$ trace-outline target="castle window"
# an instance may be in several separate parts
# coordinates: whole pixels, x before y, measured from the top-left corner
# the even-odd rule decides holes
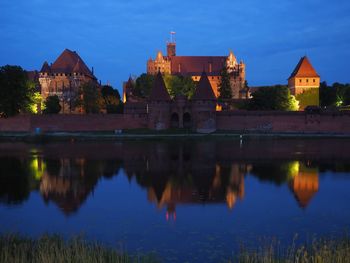
[[[300,78],[299,82],[301,83],[302,81]]]
[[[310,80],[306,79],[306,83],[308,83],[308,81]]]
[[[212,80],[214,80],[214,77],[212,77]]]
[[[316,81],[314,78],[313,80],[314,84]]]

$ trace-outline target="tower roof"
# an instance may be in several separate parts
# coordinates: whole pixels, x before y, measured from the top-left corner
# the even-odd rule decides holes
[[[45,73],[50,73],[51,71],[51,69],[47,61],[46,60],[43,64],[42,68],[41,68],[40,72]]]
[[[160,72],[158,72],[155,78],[154,84],[149,97],[150,100],[155,100],[170,101],[171,99],[169,94],[167,90],[162,76]]]
[[[206,73],[203,71],[199,82],[194,94],[192,98],[192,100],[216,100],[216,98],[211,85],[208,78]]]
[[[309,60],[306,56],[305,56],[301,58],[294,70],[289,78],[289,79],[295,77],[319,77],[319,76],[316,71],[311,64]]]
[[[90,76],[93,76],[92,72],[89,69],[81,58],[78,54],[77,52],[69,50],[70,49],[65,49],[52,65],[50,70],[54,73],[71,73],[75,72],[79,73],[83,73]],[[80,70],[78,71],[73,71],[75,70]]]

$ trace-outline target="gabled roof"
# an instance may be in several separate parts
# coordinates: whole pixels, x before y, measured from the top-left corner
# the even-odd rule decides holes
[[[203,71],[197,87],[194,94],[192,98],[192,100],[215,100],[216,102],[216,97],[214,93],[211,85],[208,78],[206,73]]]
[[[204,71],[209,72],[209,75],[219,75],[226,62],[227,57],[223,56],[173,56],[169,59],[171,59],[171,74],[180,74],[184,76],[200,75]],[[212,65],[210,70],[209,65]],[[180,72],[178,71],[180,67]]]
[[[77,52],[69,50],[70,49],[65,49],[52,65],[51,68],[51,72],[54,73],[71,73],[75,72],[79,73],[83,73],[90,76],[93,76],[92,72],[89,69],[81,58],[78,54]],[[78,70],[79,71],[74,71],[74,70]]]
[[[43,64],[43,65],[40,71],[42,73],[50,73],[51,71],[51,69],[47,61],[46,60]]]
[[[295,77],[319,77],[319,76],[311,64],[309,60],[305,55],[304,57],[302,57],[294,70],[289,78],[289,79]]]
[[[167,90],[162,76],[160,72],[158,72],[155,78],[154,84],[149,97],[150,100],[156,100],[161,101],[159,100],[166,101],[170,101],[171,99],[169,94]]]

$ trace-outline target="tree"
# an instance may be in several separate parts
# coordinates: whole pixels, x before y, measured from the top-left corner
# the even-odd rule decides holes
[[[82,107],[85,113],[99,113],[103,103],[103,99],[102,98],[101,93],[96,83],[92,82],[89,82],[82,84],[79,88],[78,94],[78,98],[75,104],[78,106]]]
[[[29,109],[31,107],[29,105],[33,102],[33,98],[35,91],[35,85],[30,85],[27,74],[22,68],[18,66],[13,66],[7,65],[0,68],[0,117],[6,117],[13,116],[21,112]]]
[[[147,98],[149,96],[153,86],[154,80],[155,79],[154,75],[148,74],[142,74],[136,79],[136,83],[134,89],[132,90],[132,94],[137,97],[143,98]]]
[[[196,87],[196,83],[192,79],[191,77],[178,75],[164,74],[163,77],[166,87],[170,96],[173,97],[180,94],[185,96],[190,99],[193,95]],[[154,82],[154,76],[149,74],[141,74],[136,80],[136,84],[132,92],[133,95],[142,98],[147,98],[152,90]]]
[[[167,89],[169,94],[172,98],[176,96],[177,95],[183,95],[187,97],[187,98],[191,98],[193,96],[196,86],[195,82],[193,81],[191,77],[178,75],[165,74],[163,78]]]
[[[123,105],[120,99],[120,96],[119,91],[108,85],[106,85],[102,87],[101,92],[102,97],[104,104],[103,102],[103,107],[106,111],[108,113],[122,113],[123,111]]]
[[[59,97],[56,95],[52,95],[54,96],[48,96],[44,103],[45,105],[45,109],[43,111],[44,114],[57,114],[61,111],[61,107]]]
[[[230,81],[230,77],[226,67],[223,67],[220,74],[221,78],[221,80],[218,88],[219,94],[219,95],[218,99],[222,101],[223,100],[231,100],[233,95]]]
[[[294,96],[290,96],[290,91],[287,86],[275,85],[277,86],[262,87],[258,90],[252,94],[252,98],[248,104],[248,109],[253,110],[280,110],[284,111],[293,110],[298,110],[298,104]]]

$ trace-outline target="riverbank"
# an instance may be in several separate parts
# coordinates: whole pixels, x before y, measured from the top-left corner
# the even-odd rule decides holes
[[[16,235],[4,235],[0,237],[0,262],[4,262],[8,263],[12,262],[33,263],[64,263],[68,262],[83,263],[105,262],[124,263],[138,262],[143,263],[159,262],[155,255],[130,255],[119,250],[103,246],[101,244],[88,242],[81,238],[73,238],[67,241],[60,237],[55,235],[51,236],[44,235],[38,239],[33,239]]]
[[[175,131],[170,130],[157,132],[149,130],[132,130],[128,131],[117,131],[113,132],[109,131],[103,132],[48,132],[44,133],[12,132],[4,132],[0,133],[0,141],[17,141],[34,142],[67,141],[112,141],[135,140],[175,139],[187,139],[228,138],[241,140],[245,139],[282,138],[350,138],[350,134],[344,133],[345,134],[335,133],[291,133],[253,132],[235,132],[219,131],[208,134],[204,134],[191,132]]]
[[[81,238],[75,238],[65,241],[60,236],[43,236],[38,239],[33,239],[16,235],[2,235],[0,238],[0,262],[9,262],[48,263],[53,262],[57,263],[64,262],[111,262],[115,263],[140,262],[162,262],[155,254],[133,256],[110,247],[106,247],[100,244],[88,242]],[[308,245],[297,245],[293,244],[282,250],[277,243],[251,250],[242,248],[240,252],[229,259],[222,261],[227,262],[254,263],[257,262],[274,263],[281,262],[316,263],[346,263],[350,262],[350,239],[346,237],[336,240],[317,240]]]

